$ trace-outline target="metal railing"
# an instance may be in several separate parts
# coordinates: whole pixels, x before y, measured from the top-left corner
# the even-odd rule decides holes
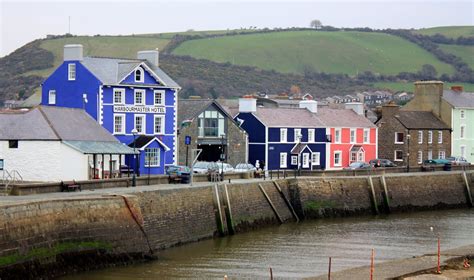
[[[23,181],[23,178],[20,173],[16,170],[12,170],[10,171],[6,170],[2,170],[1,185],[4,185],[4,191],[7,192],[8,192],[8,188],[10,184],[14,183],[18,183]]]

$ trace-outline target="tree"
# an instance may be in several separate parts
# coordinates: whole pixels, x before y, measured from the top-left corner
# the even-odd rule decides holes
[[[310,27],[317,29],[321,29],[322,25],[321,21],[317,19],[315,19],[310,22]]]
[[[437,73],[435,67],[429,64],[424,64],[422,67],[421,71],[419,73],[422,79],[436,79]]]

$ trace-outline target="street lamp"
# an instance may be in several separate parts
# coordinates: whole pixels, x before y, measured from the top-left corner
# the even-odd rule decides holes
[[[225,157],[224,152],[224,139],[225,135],[223,134],[221,134],[221,156],[220,154],[221,160],[222,169],[221,172],[221,178],[223,182],[224,179],[224,161]]]
[[[136,187],[136,169],[137,165],[136,154],[136,136],[138,133],[137,129],[135,128],[131,131],[133,135],[133,150],[134,154],[133,155],[134,165],[132,179],[132,187]]]
[[[299,151],[298,158],[298,175],[301,175],[301,155],[302,151]],[[298,144],[300,144],[302,139],[302,134],[298,134],[297,137]]]
[[[407,139],[407,173],[410,172],[410,139],[411,137],[409,133],[408,133],[406,137]]]

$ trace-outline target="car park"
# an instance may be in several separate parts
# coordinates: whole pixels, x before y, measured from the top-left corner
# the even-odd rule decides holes
[[[372,166],[369,164],[365,162],[353,162],[347,167],[343,169],[346,170],[359,170],[370,169]]]
[[[391,161],[387,159],[373,159],[369,161],[369,164],[374,167],[378,168],[379,167],[397,167],[397,165]]]

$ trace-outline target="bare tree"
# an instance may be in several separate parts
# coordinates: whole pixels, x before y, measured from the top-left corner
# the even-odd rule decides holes
[[[316,19],[312,20],[310,23],[310,27],[317,29],[320,29],[322,26],[322,24],[320,20]]]

